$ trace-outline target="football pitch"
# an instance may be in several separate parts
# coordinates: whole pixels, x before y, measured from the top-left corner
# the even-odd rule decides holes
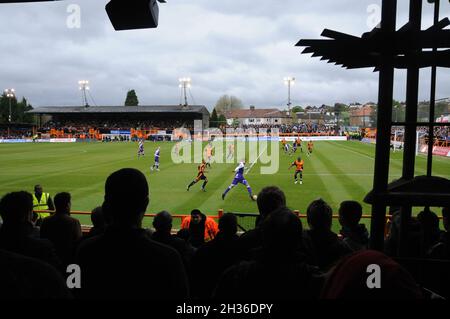
[[[213,163],[206,175],[209,180],[205,192],[201,192],[201,181],[193,186],[188,193],[186,186],[196,177],[198,163],[188,163],[176,164],[170,159],[174,142],[145,142],[145,157],[137,158],[138,144],[131,142],[112,142],[108,143],[94,142],[90,143],[48,143],[0,144],[0,196],[13,191],[24,190],[32,192],[34,184],[41,184],[45,192],[49,192],[53,198],[57,192],[66,191],[72,193],[72,210],[89,211],[102,204],[105,180],[110,173],[121,168],[130,167],[141,170],[147,177],[150,187],[151,198],[147,213],[155,213],[165,209],[173,214],[187,214],[196,207],[208,215],[216,215],[219,209],[229,212],[258,213],[256,203],[250,200],[246,188],[242,185],[238,185],[229,192],[224,201],[220,196],[230,184],[234,176],[233,170],[237,165],[237,157],[235,164]],[[270,175],[261,175],[261,163],[257,160],[245,176],[256,195],[264,186],[273,185],[279,186],[286,193],[288,208],[305,213],[308,205],[311,201],[320,197],[327,201],[336,213],[341,200],[356,200],[363,204],[364,214],[370,214],[370,206],[362,203],[363,198],[372,189],[375,146],[354,141],[338,142],[314,142],[314,150],[311,158],[297,150],[296,154],[289,156],[280,151],[278,172]],[[303,180],[303,185],[295,184],[293,179],[294,169],[288,170],[290,165],[299,154],[305,162]],[[448,178],[450,174],[450,159],[438,157],[434,157],[433,174]],[[391,153],[390,180],[400,177],[402,162],[402,152]],[[149,171],[154,159],[153,154],[159,145],[161,149],[160,171]],[[416,159],[416,175],[424,175],[426,171],[426,157],[421,155]],[[90,224],[89,216],[80,216],[82,224]],[[271,147],[280,147],[279,143],[272,143]],[[134,185],[122,185],[129,188]]]

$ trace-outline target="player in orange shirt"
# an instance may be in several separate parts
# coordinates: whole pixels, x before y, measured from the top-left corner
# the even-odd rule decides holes
[[[300,147],[300,151],[303,152],[302,145],[302,141],[300,137],[298,137],[296,141],[296,144],[299,149]]]
[[[207,165],[210,169],[211,167],[211,161],[213,149],[211,145],[212,144],[208,144],[206,148],[206,152],[207,160],[205,168]]]
[[[311,141],[309,141],[307,145],[308,149],[308,155],[309,157],[312,153],[313,149],[313,142]]]
[[[289,168],[290,170],[290,168],[295,166],[296,168],[294,176],[295,182],[296,185],[298,182],[298,175],[300,175],[300,184],[302,184],[303,173],[304,161],[300,158],[302,157],[298,157],[297,160],[294,161]]]
[[[191,186],[192,186],[201,180],[203,180],[202,191],[206,192],[205,188],[208,181],[207,177],[205,175],[206,164],[204,160],[202,160],[202,162],[198,167],[198,173],[195,179],[188,185],[187,190],[188,191],[189,191]]]

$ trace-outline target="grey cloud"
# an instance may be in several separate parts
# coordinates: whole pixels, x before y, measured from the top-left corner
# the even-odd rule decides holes
[[[349,71],[300,53],[302,49],[294,46],[300,38],[319,38],[322,30],[328,28],[359,35],[367,31],[368,4],[380,4],[381,0],[312,0],[308,1],[290,0],[230,0],[222,1],[200,0],[170,0],[166,5],[160,5],[160,26],[156,29],[115,32],[110,24],[104,9],[107,0],[74,0],[46,4],[0,5],[0,28],[3,32],[0,44],[0,88],[15,87],[19,95],[24,95],[35,105],[78,105],[81,100],[76,81],[88,78],[91,82],[91,92],[98,104],[122,104],[128,89],[135,88],[142,104],[173,104],[179,102],[178,76],[191,76],[193,80],[192,94],[197,102],[211,107],[222,94],[235,94],[248,105],[285,107],[287,90],[282,81],[284,76],[291,75],[298,78],[292,94],[295,103],[300,105],[377,100],[378,74],[369,69]],[[81,9],[81,29],[66,28],[68,4],[79,4]],[[439,70],[438,97],[450,96],[450,70]],[[404,100],[404,75],[399,71],[395,89],[396,99]],[[427,99],[429,79],[425,70],[421,78],[420,99]],[[406,21],[408,8],[405,1],[399,1],[399,26]],[[432,6],[424,3],[424,28],[432,20]],[[446,2],[441,13],[450,13],[450,5]]]

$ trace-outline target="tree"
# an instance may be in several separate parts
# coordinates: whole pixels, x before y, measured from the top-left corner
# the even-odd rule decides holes
[[[227,123],[226,117],[222,114],[220,114],[220,116],[218,118],[218,124],[221,125],[226,125]]]
[[[348,106],[346,104],[340,103],[335,103],[334,106],[333,111],[336,112],[337,112],[341,113],[347,110],[348,110]]]
[[[301,112],[303,112],[304,111],[302,107],[300,106],[294,106],[291,110],[292,113],[295,114]]]
[[[222,95],[224,96],[220,97],[216,103],[215,108],[218,114],[222,114],[226,111],[234,110],[235,109],[239,109],[243,108],[243,104],[241,100],[238,98],[234,96]]]
[[[14,123],[34,123],[35,119],[34,115],[27,113],[27,111],[32,110],[32,106],[28,104],[27,100],[23,97],[19,103],[15,96],[11,101],[11,121]],[[0,123],[8,123],[9,119],[9,97],[8,99],[4,93],[0,98]]]
[[[127,92],[127,94],[125,102],[125,106],[138,106],[139,103],[138,98],[136,94],[135,90],[131,90]]]
[[[403,121],[405,118],[405,114],[406,110],[404,105],[398,101],[397,100],[393,100],[393,104],[392,121],[398,122],[399,121]]]
[[[217,127],[218,125],[218,118],[217,113],[215,108],[214,108],[210,118],[210,126],[213,127]]]

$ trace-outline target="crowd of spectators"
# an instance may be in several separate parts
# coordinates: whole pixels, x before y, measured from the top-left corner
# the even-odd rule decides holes
[[[93,225],[88,234],[82,235],[79,221],[70,216],[71,198],[70,193],[60,193],[54,196],[55,213],[42,221],[40,228],[33,222],[33,199],[31,194],[23,191],[6,194],[0,199],[0,215],[3,221],[0,231],[0,296],[11,298],[50,298],[117,299],[128,298],[160,300],[295,300],[318,299],[420,299],[428,296],[408,271],[395,261],[399,243],[400,210],[391,206],[393,218],[384,253],[368,250],[369,235],[365,225],[360,223],[363,207],[356,201],[343,201],[339,209],[339,221],[341,228],[339,234],[332,231],[332,209],[323,199],[316,199],[307,208],[306,226],[286,205],[286,199],[282,190],[273,186],[262,189],[257,198],[258,216],[254,229],[238,235],[238,221],[235,215],[226,212],[217,223],[198,210],[193,210],[176,235],[172,229],[172,216],[166,211],[159,212],[153,221],[153,229],[142,228],[144,213],[150,203],[149,186],[145,176],[136,169],[122,169],[111,174],[105,181],[104,203],[92,211],[91,217]],[[410,222],[409,240],[409,257],[450,259],[449,224],[449,207],[442,210],[445,231],[440,231],[438,215],[426,208]],[[66,267],[73,264],[79,265],[81,273],[81,287],[69,289],[65,284]],[[367,285],[367,266],[378,264],[382,272],[380,289],[370,289]],[[134,185],[128,189],[122,185]]]
[[[254,129],[257,133],[259,129],[260,130],[267,130],[268,133],[272,132],[272,129],[277,129],[279,133],[285,134],[294,133],[309,134],[334,135],[339,134],[339,132],[336,132],[336,127],[333,125],[328,125],[309,122],[304,123],[290,124],[273,124],[251,125],[242,125],[238,128],[244,129]],[[231,126],[229,125],[225,128],[237,128],[236,126]]]
[[[189,128],[193,126],[193,121],[169,120],[130,120],[124,119],[120,120],[116,119],[106,120],[80,120],[74,120],[56,121],[52,120],[45,123],[42,127],[42,131],[50,131],[51,129],[62,130],[68,134],[76,134],[82,132],[88,133],[89,129],[99,130],[100,133],[110,133],[111,130],[124,130],[129,131],[130,129],[143,130],[167,130],[171,131],[178,128],[185,127]]]

